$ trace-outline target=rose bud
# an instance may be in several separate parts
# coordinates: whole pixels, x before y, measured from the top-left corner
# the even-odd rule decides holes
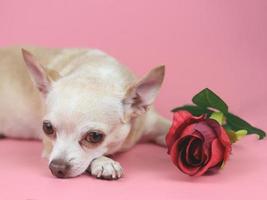
[[[199,176],[211,169],[219,169],[222,165],[228,158],[231,151],[231,143],[229,138],[226,132],[222,126],[216,121],[212,119],[207,118],[207,115],[203,115],[198,117],[193,116],[192,114],[186,111],[179,111],[174,113],[173,122],[168,134],[166,137],[166,141],[169,153],[173,162],[182,172],[191,176]]]

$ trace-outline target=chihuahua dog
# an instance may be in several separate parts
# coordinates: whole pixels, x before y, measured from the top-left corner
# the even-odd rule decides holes
[[[30,47],[26,50],[19,47],[0,48],[0,133],[6,137],[29,139],[43,139],[44,147],[43,155],[49,159],[49,167],[53,175],[59,178],[75,177],[87,171],[97,178],[116,180],[122,176],[122,168],[120,164],[107,156],[127,150],[139,141],[151,141],[161,145],[165,145],[165,136],[170,126],[170,121],[157,114],[152,105],[158,93],[164,78],[164,66],[160,66],[151,70],[147,75],[139,79],[113,58],[99,50],[93,49],[58,49],[36,48]]]

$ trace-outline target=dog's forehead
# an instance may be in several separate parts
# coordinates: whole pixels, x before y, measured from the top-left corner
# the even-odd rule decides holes
[[[64,120],[68,121],[70,120],[76,124],[82,124],[90,122],[95,123],[107,123],[111,125],[117,123],[122,115],[122,110],[121,97],[107,93],[99,88],[93,90],[89,88],[83,87],[67,87],[61,88],[53,88],[51,92],[48,94],[46,102],[48,115],[53,116],[54,120],[61,121],[57,123],[63,123]]]

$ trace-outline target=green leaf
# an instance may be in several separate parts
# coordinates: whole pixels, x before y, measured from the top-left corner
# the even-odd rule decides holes
[[[233,131],[231,127],[227,124],[224,124],[223,127],[226,131],[227,132],[232,132]]]
[[[266,135],[266,133],[264,131],[253,126],[244,120],[237,116],[231,113],[228,113],[226,116],[227,122],[229,126],[230,126],[232,130],[236,131],[241,130],[247,130],[248,132],[248,134],[257,134],[259,137],[259,139],[263,139]]]
[[[203,108],[208,108],[208,107],[216,109],[220,111],[224,114],[227,114],[228,112],[228,107],[226,103],[217,95],[212,91],[210,89],[206,88],[207,89],[204,89],[193,97],[192,101],[197,105]]]
[[[216,121],[221,125],[223,125],[225,121],[225,118],[222,112],[213,112],[210,117],[210,118],[215,120]]]
[[[239,130],[235,132],[235,134],[237,138],[237,140],[239,140],[245,136],[247,135],[248,131],[246,130]]]
[[[246,130],[239,130],[235,132],[236,131],[230,130],[232,131],[227,131],[227,133],[232,144],[236,142],[242,138],[247,135],[248,131]]]
[[[173,109],[172,112],[176,112],[181,110],[185,110],[189,112],[193,115],[195,116],[199,116],[203,114],[211,114],[212,112],[211,110],[205,109],[195,105],[183,105],[185,106],[178,107]]]

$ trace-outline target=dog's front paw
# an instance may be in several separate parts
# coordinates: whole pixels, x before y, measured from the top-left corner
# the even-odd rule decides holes
[[[115,180],[121,177],[122,175],[122,169],[121,165],[117,162],[107,157],[102,156],[92,161],[89,168],[90,170],[91,175],[95,176],[95,177],[104,179],[109,180]]]

